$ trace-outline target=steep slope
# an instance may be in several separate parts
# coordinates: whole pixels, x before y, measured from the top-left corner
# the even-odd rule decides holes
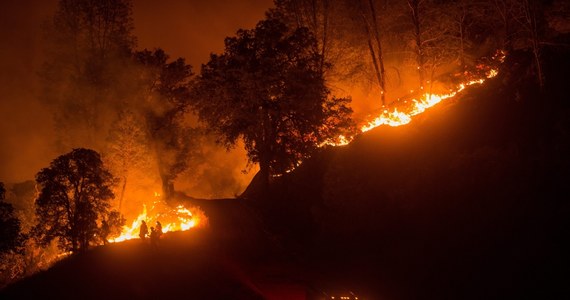
[[[292,173],[275,180],[270,195],[265,198],[258,192],[254,181],[243,197],[263,212],[270,227],[315,270],[325,275],[331,281],[359,288],[379,298],[396,299],[490,299],[547,297],[555,294],[563,288],[564,237],[568,227],[570,190],[567,181],[570,176],[570,110],[566,98],[564,78],[568,78],[568,59],[561,53],[550,53],[547,70],[549,85],[540,92],[533,81],[527,53],[514,53],[506,64],[501,76],[480,87],[473,87],[454,99],[438,106],[417,117],[408,125],[396,128],[382,127],[365,134],[346,147],[326,149]]]
[[[159,250],[151,249],[147,239],[145,244],[140,239],[96,248],[86,253],[64,259],[46,271],[35,275],[3,290],[0,294],[3,299],[178,299],[182,298],[189,299],[223,298],[230,299],[255,299],[261,297],[245,276],[239,271],[239,267],[230,255],[224,252],[220,244],[213,241],[206,232],[195,231],[182,233],[168,234],[161,242]]]
[[[0,291],[0,298],[97,299],[162,299],[177,298],[200,299],[254,299],[271,295],[319,295],[336,290],[352,290],[365,299],[552,299],[566,289],[567,249],[563,245],[567,238],[570,191],[570,105],[565,94],[570,64],[565,53],[550,53],[545,67],[549,81],[545,90],[539,92],[531,81],[528,54],[514,53],[510,58],[500,76],[480,87],[470,89],[457,98],[435,107],[402,128],[382,127],[362,135],[348,146],[324,149],[293,172],[273,181],[268,194],[263,194],[255,179],[241,198],[212,201],[192,199],[179,195],[178,200],[200,206],[209,218],[211,229],[167,234],[158,252],[137,241],[97,248],[87,253],[68,258],[46,271]]]

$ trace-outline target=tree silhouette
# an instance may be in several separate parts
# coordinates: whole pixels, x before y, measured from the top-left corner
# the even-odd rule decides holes
[[[9,203],[5,202],[5,191],[3,183],[0,181],[0,288],[2,288],[6,285],[21,275],[19,271],[21,264],[21,259],[24,252],[24,244],[26,240],[26,236],[21,231],[21,221],[15,216],[14,207]]]
[[[374,2],[373,0],[368,0],[366,5],[362,0],[359,0],[359,9],[362,21],[366,34],[368,46],[373,64],[381,95],[381,102],[383,106],[386,104],[385,96],[386,92],[386,78],[385,65],[383,55],[382,45],[378,23],[378,17]]]
[[[280,20],[271,17],[258,23],[254,30],[239,30],[236,37],[230,37],[225,39],[225,51],[222,55],[212,54],[209,62],[202,66],[202,71],[196,85],[196,100],[194,104],[201,119],[206,122],[212,130],[220,134],[220,142],[227,147],[233,146],[239,138],[243,138],[250,162],[260,164],[260,173],[266,185],[270,175],[281,174],[293,168],[309,155],[323,142],[340,134],[350,126],[350,110],[347,106],[350,100],[331,98],[324,82],[320,55],[313,50],[316,42],[307,28],[302,27],[292,30]]]
[[[85,251],[91,243],[97,240],[98,222],[109,216],[109,202],[114,196],[111,188],[115,180],[109,171],[104,167],[99,154],[93,150],[80,148],[60,156],[51,162],[50,166],[41,170],[36,176],[36,181],[40,188],[40,192],[35,201],[36,211],[38,222],[32,230],[32,234],[42,246],[47,246],[53,239],[58,239],[60,249],[74,252]]]
[[[161,48],[151,51],[145,50],[134,53],[135,62],[141,67],[139,75],[142,95],[144,99],[143,110],[149,141],[149,146],[153,149],[158,163],[159,173],[163,186],[163,194],[167,199],[174,193],[173,180],[188,167],[188,159],[196,149],[193,145],[195,132],[192,128],[184,125],[184,114],[188,112],[190,100],[190,85],[193,74],[191,66],[187,64],[182,57],[170,62],[169,57]]]
[[[2,182],[0,182],[0,256],[8,252],[21,250],[21,248],[23,241],[23,237],[21,233],[21,228],[19,219],[14,215],[14,210],[13,206],[9,203],[5,202],[5,190],[4,186]]]
[[[118,116],[111,126],[107,140],[107,149],[104,155],[105,162],[113,173],[120,178],[120,189],[118,209],[121,213],[127,184],[131,180],[133,175],[136,177],[137,171],[150,171],[151,161],[151,156],[146,125],[143,118],[131,110],[125,108]]]

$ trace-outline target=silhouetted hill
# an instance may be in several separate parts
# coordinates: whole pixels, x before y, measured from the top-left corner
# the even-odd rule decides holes
[[[47,270],[15,284],[0,293],[2,299],[257,299],[262,299],[248,280],[240,271],[239,265],[223,249],[220,244],[216,243],[204,231],[196,230],[191,232],[168,234],[161,242],[159,250],[151,249],[150,245],[139,240],[135,240],[96,248],[85,253],[66,258]]]
[[[570,208],[570,103],[567,92],[570,64],[565,52],[545,53],[547,86],[541,91],[534,85],[529,53],[510,54],[500,76],[479,87],[475,87],[417,117],[408,125],[396,128],[382,127],[362,135],[348,146],[323,149],[293,172],[273,180],[268,194],[263,194],[256,178],[239,199],[206,200],[194,199],[179,194],[175,200],[200,206],[209,218],[210,229],[167,234],[158,252],[137,241],[103,247],[64,260],[49,270],[22,281],[0,292],[1,299],[172,299],[254,299],[273,295],[286,299],[340,290],[353,290],[363,299],[558,299],[567,288],[567,248]]]
[[[315,270],[329,281],[348,286],[381,299],[479,299],[550,298],[564,289],[567,248],[563,248],[568,229],[570,189],[570,104],[566,95],[570,63],[565,52],[545,53],[547,86],[541,92],[534,82],[529,53],[518,52],[510,54],[500,76],[478,87],[471,87],[459,96],[416,117],[409,125],[393,128],[384,126],[362,135],[348,146],[323,150],[290,174],[274,179],[269,195],[264,198],[255,179],[242,197],[263,213],[266,223],[305,264],[308,269]]]

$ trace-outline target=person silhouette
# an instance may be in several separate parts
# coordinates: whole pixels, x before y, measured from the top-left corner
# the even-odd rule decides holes
[[[146,222],[143,220],[141,223],[140,229],[139,236],[142,240],[145,240],[146,236],[148,233],[148,228]]]
[[[163,234],[162,227],[161,223],[158,221],[156,221],[156,230],[158,234],[158,238],[160,238],[162,235]]]
[[[101,232],[101,236],[104,245],[108,244],[108,237],[110,233],[110,228],[106,219],[102,221]]]
[[[158,230],[153,227],[151,227],[150,239],[151,247],[152,249],[157,250],[158,250],[158,245],[159,235]]]

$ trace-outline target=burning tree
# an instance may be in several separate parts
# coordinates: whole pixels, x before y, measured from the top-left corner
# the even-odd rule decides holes
[[[99,154],[92,150],[79,148],[59,157],[50,163],[50,167],[42,169],[36,176],[36,181],[40,188],[40,193],[35,201],[37,222],[32,230],[32,234],[43,247],[49,245],[54,239],[58,240],[60,249],[74,252],[87,250],[88,246],[97,240],[97,233],[101,231],[97,224],[105,219],[114,218],[109,211],[109,202],[114,196],[111,188],[115,180],[109,171],[104,167]]]
[[[221,143],[229,148],[233,146],[239,138],[243,138],[250,162],[259,163],[261,176],[266,185],[270,175],[283,173],[293,168],[326,140],[342,134],[351,124],[350,116],[351,110],[347,106],[350,100],[329,97],[329,91],[325,85],[321,65],[321,56],[313,50],[316,42],[307,28],[301,27],[293,30],[278,19],[270,17],[258,23],[254,30],[239,30],[236,37],[230,37],[225,39],[225,51],[222,55],[212,54],[209,62],[203,66],[196,85],[196,100],[194,104],[201,119],[207,123],[213,131],[219,133]]]

